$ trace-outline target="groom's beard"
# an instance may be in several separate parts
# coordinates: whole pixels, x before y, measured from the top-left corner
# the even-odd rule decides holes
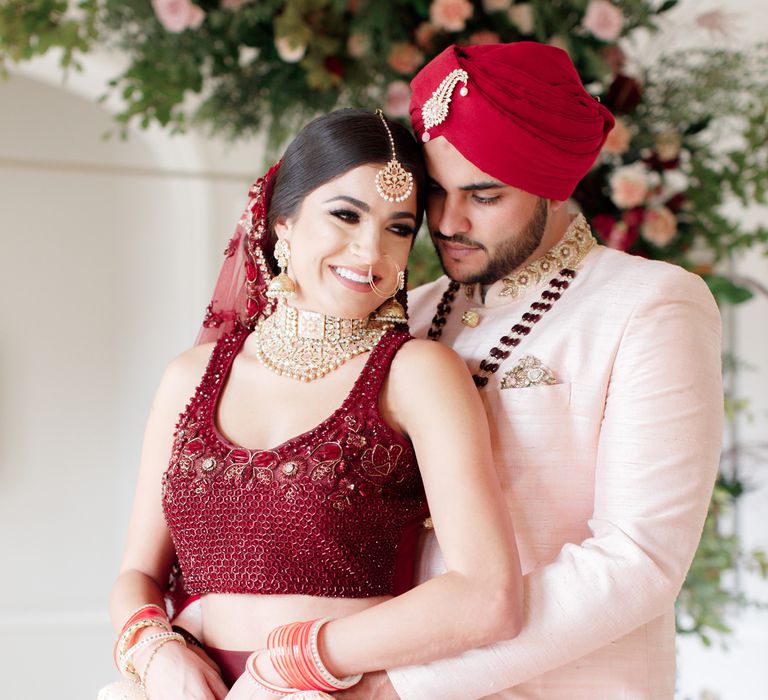
[[[539,198],[535,209],[528,221],[519,233],[510,235],[499,242],[491,253],[486,246],[471,238],[460,233],[448,237],[437,231],[432,233],[433,244],[438,240],[449,241],[486,251],[490,258],[482,269],[473,273],[462,274],[451,273],[450,267],[445,264],[439,246],[434,245],[444,271],[450,278],[459,283],[489,285],[510,274],[528,260],[541,243],[546,229],[548,218],[547,199]]]

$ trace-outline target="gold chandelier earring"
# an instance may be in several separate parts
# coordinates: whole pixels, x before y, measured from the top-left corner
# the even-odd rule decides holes
[[[374,293],[385,300],[374,313],[373,320],[389,324],[406,324],[408,319],[404,308],[396,298],[396,294],[405,288],[405,273],[389,255],[383,256],[390,259],[396,270],[396,282],[395,286],[391,292],[387,293],[382,292],[377,286],[374,281],[373,267],[369,266],[369,284]]]
[[[290,258],[290,247],[288,243],[285,239],[278,239],[275,244],[274,251],[274,255],[280,270],[280,274],[273,278],[269,284],[265,293],[268,298],[284,302],[289,298],[294,297],[296,292],[296,283],[287,273],[287,269]]]

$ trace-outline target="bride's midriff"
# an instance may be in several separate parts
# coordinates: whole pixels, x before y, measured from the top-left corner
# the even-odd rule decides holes
[[[334,618],[349,615],[388,600],[392,596],[381,596],[362,598],[331,598],[302,595],[254,595],[208,594],[202,597],[202,641],[207,645],[221,649],[236,650],[252,650],[265,647],[268,633],[276,627],[295,621],[329,617]]]

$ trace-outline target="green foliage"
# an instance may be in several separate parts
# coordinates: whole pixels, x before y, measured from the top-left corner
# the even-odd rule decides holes
[[[416,287],[436,279],[443,274],[441,266],[429,236],[426,232],[420,232],[417,238],[410,256],[408,265],[409,275],[408,282],[410,287]]]
[[[707,283],[714,296],[724,302],[731,304],[739,304],[750,299],[755,295],[748,289],[738,285],[729,279],[719,275],[709,274],[705,274],[701,276]]]
[[[725,620],[739,607],[757,605],[724,579],[726,573],[742,569],[753,570],[764,578],[768,578],[767,554],[761,550],[745,551],[736,535],[722,532],[723,517],[729,515],[738,499],[745,490],[743,483],[737,479],[729,480],[721,475],[715,487],[709,511],[705,523],[701,542],[677,601],[677,631],[684,634],[695,634],[709,647],[715,634],[722,638],[732,631]]]
[[[75,55],[89,50],[98,37],[96,22],[97,0],[83,0],[76,5],[74,16],[70,17],[65,16],[69,3],[65,0],[40,0],[32,3],[21,0],[9,0],[0,5],[0,73],[6,75],[8,62],[18,63],[46,53],[55,48],[62,49],[61,64],[64,68],[79,67]]]

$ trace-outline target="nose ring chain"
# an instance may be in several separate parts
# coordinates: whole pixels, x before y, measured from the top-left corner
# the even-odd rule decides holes
[[[404,288],[405,282],[405,273],[391,256],[385,254],[383,257],[390,260],[396,269],[396,280],[395,287],[388,293],[383,292],[374,282],[373,266],[369,264],[368,276],[369,274],[369,284],[373,292],[378,296],[384,299],[388,299]]]

